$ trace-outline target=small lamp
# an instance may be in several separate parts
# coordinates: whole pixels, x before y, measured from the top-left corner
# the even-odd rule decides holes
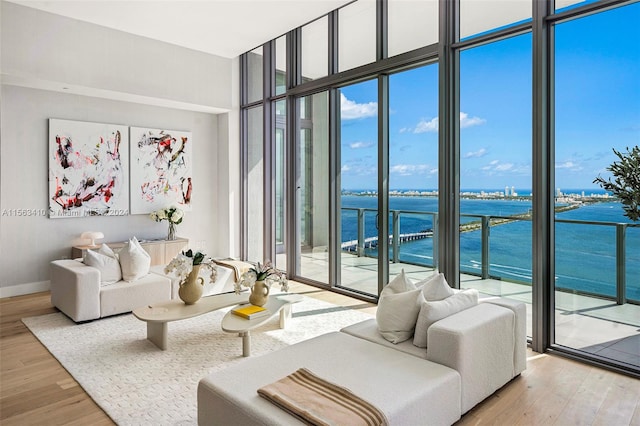
[[[94,247],[96,246],[95,241],[95,240],[104,238],[104,234],[102,232],[96,231],[86,231],[81,234],[81,238],[90,240],[90,246]]]

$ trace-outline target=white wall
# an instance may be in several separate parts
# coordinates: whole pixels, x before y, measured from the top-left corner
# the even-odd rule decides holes
[[[48,289],[49,261],[70,256],[70,247],[82,231],[99,230],[105,233],[105,241],[121,241],[133,235],[146,239],[166,237],[167,222],[156,223],[145,215],[52,219],[41,216],[15,216],[15,212],[23,209],[48,210],[48,118],[54,118],[190,131],[193,137],[194,171],[193,209],[178,228],[178,235],[189,238],[193,248],[204,248],[208,254],[215,256],[237,256],[239,236],[235,218],[239,218],[239,158],[237,61],[213,56],[1,1],[1,48],[2,81],[0,106],[0,298]],[[63,92],[63,85],[71,88]]]
[[[19,84],[36,84],[53,88],[67,86],[71,90],[83,91],[88,89],[117,96],[124,94],[183,103],[194,108],[198,106],[229,109],[232,101],[231,80],[231,60],[76,20],[7,2],[1,2],[2,62],[3,77]],[[140,23],[151,25],[160,23]]]

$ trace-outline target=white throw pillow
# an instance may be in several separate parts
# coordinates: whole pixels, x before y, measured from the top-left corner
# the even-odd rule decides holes
[[[475,289],[468,289],[456,293],[451,296],[439,301],[429,301],[423,299],[416,324],[413,345],[420,347],[427,347],[427,332],[429,327],[436,322],[449,316],[474,306],[478,304],[478,291]]]
[[[84,263],[89,266],[96,268],[100,271],[101,286],[103,286],[115,283],[122,279],[122,273],[119,261],[112,249],[105,244],[103,244],[97,251],[91,250],[86,250],[85,254]]]
[[[434,273],[425,279],[417,283],[416,282],[416,287],[422,287],[422,294],[427,301],[437,301],[442,300],[451,296],[456,292],[448,285],[443,273]]]
[[[380,334],[387,340],[395,344],[409,339],[413,334],[420,307],[417,298],[421,290],[414,285],[405,275],[404,270],[391,281],[381,292],[376,313],[376,319]]]
[[[145,276],[149,273],[151,259],[149,254],[144,250],[135,237],[133,237],[127,242],[119,252],[120,263],[122,270],[123,279],[128,282],[132,282]]]

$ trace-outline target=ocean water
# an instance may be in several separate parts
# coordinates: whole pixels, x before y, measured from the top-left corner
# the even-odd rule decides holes
[[[556,214],[555,242],[556,262],[556,287],[610,297],[616,297],[616,223],[633,223],[623,213],[621,204],[616,202],[603,202],[583,206],[577,209]],[[491,227],[489,241],[489,274],[503,279],[530,284],[532,280],[532,225],[530,221],[517,221],[506,224]],[[434,214],[409,212],[437,212],[437,199],[430,197],[389,197],[390,210],[403,210],[400,216],[400,234],[412,233],[433,229]],[[342,242],[357,240],[357,212],[347,208],[365,208],[364,224],[365,238],[377,236],[376,219],[377,197],[343,195],[342,200]],[[461,199],[461,222],[468,222],[479,219],[478,215],[504,216],[527,212],[532,207],[530,201],[500,199],[496,200],[469,200]],[[626,298],[640,302],[640,227],[627,227],[625,234],[626,284]],[[481,233],[479,230],[460,234],[460,244],[461,272],[480,275],[482,268],[482,248]],[[433,266],[433,238],[401,243],[399,251],[399,260],[427,266]],[[585,224],[563,223],[564,220],[600,222],[607,224]],[[377,249],[367,249],[367,255],[377,256]],[[390,234],[393,219],[390,214]],[[390,258],[394,255],[390,247]]]

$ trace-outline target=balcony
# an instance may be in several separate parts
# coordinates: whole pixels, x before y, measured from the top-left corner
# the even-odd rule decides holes
[[[598,243],[599,257],[598,264],[580,265],[579,261],[592,262],[592,254],[585,252],[584,247],[556,245],[555,340],[557,344],[628,364],[636,368],[640,367],[640,264],[634,259],[640,251],[640,224],[635,224],[556,219],[556,241],[572,233],[585,233],[589,235],[597,228],[608,236]],[[528,318],[528,336],[532,335],[531,318],[532,283],[531,276],[531,215],[506,216],[463,214],[461,218],[461,288],[476,288],[482,297],[500,296],[522,301],[527,304]],[[412,278],[419,279],[436,269],[437,227],[437,213],[394,210],[390,212],[390,232],[389,243],[390,275],[395,276],[402,268]],[[371,209],[355,208],[343,208],[343,224],[346,217],[358,218],[357,239],[343,242],[340,274],[345,288],[374,295],[377,294],[377,237],[366,237],[365,224],[370,225],[377,212]],[[327,271],[326,252],[302,253],[302,260],[308,272],[314,266]],[[425,226],[417,232],[401,232],[401,223],[404,218],[422,216]],[[514,244],[522,251],[505,253],[504,240],[523,237],[523,242]],[[572,262],[571,271],[561,266],[562,262]],[[502,257],[503,261],[495,262],[491,260]],[[418,240],[421,248],[416,249]]]

